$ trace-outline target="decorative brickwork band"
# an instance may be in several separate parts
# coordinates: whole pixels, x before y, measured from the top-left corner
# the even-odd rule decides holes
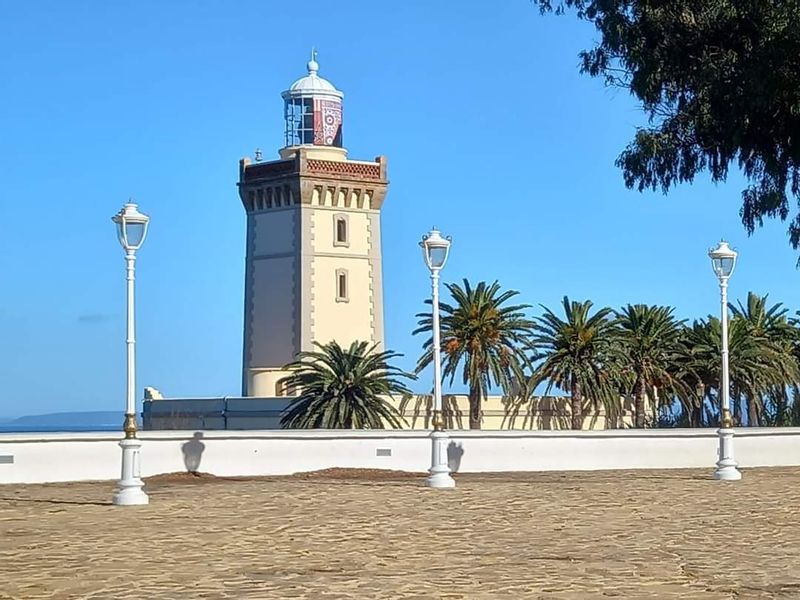
[[[313,174],[337,176],[344,176],[362,179],[380,180],[380,165],[377,163],[363,163],[351,161],[331,161],[316,159],[308,159],[307,164],[308,172]]]

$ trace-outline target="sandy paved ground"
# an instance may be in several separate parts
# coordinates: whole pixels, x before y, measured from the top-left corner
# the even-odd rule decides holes
[[[125,509],[109,505],[112,483],[0,487],[0,598],[4,599],[353,598],[686,598],[800,598],[800,469],[748,470],[742,483],[726,485],[708,480],[708,472],[606,472],[459,476],[456,491],[425,490],[417,477],[401,476],[366,479],[346,475],[250,480],[151,480],[151,506]]]

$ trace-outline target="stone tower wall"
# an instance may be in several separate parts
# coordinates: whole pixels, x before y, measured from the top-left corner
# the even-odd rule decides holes
[[[274,396],[286,393],[277,383],[286,373],[282,369],[300,351],[314,350],[314,342],[324,343],[335,340],[343,346],[359,339],[383,344],[383,302],[380,227],[380,210],[387,186],[385,157],[372,162],[345,160],[342,154],[332,161],[329,148],[321,157],[312,149],[301,147],[292,152],[282,151],[283,160],[252,164],[246,159],[240,163],[240,196],[248,214],[243,365],[243,394],[249,396]],[[346,223],[346,241],[337,240],[337,220]]]

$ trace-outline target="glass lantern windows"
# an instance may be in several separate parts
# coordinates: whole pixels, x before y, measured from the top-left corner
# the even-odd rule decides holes
[[[290,97],[285,100],[285,141],[286,147],[301,145],[320,145],[342,147],[342,112],[340,100],[323,97],[308,96],[310,97]]]
[[[135,203],[129,202],[124,205],[123,209],[112,218],[117,227],[118,238],[124,250],[128,253],[134,252],[140,248],[145,238],[149,221],[149,216],[139,212]]]
[[[709,256],[712,261],[712,268],[720,281],[727,280],[731,275],[735,267],[737,254],[734,250],[730,248],[729,244],[723,240],[719,243],[717,247],[709,251]]]
[[[450,238],[442,237],[439,231],[434,228],[430,233],[425,235],[420,243],[426,264],[431,271],[438,271],[443,268],[448,256],[451,243]]]
[[[125,230],[125,237],[129,246],[133,248],[139,248],[144,239],[145,229],[145,224],[142,222],[137,222],[135,223],[127,223]]]
[[[314,140],[314,123],[313,98],[292,98],[285,101],[285,120],[286,124],[285,137],[285,143],[287,147],[291,146],[307,144],[313,144]]]
[[[444,266],[447,254],[447,249],[442,247],[434,247],[430,249],[429,258],[430,256],[430,264],[431,268],[440,269]]]
[[[732,273],[734,265],[734,258],[726,257],[724,258],[715,258],[713,261],[713,266],[714,270],[718,277],[729,277]]]

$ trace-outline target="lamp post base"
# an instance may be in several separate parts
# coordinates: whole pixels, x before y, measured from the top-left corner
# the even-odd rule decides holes
[[[721,428],[717,431],[719,438],[719,459],[717,463],[717,467],[714,472],[714,479],[722,481],[736,481],[741,480],[742,474],[738,469],[738,464],[735,460],[733,450],[733,446],[734,430],[730,428]]]
[[[431,433],[432,449],[432,464],[429,470],[429,475],[425,482],[425,486],[433,488],[453,488],[456,486],[455,481],[450,474],[450,470],[447,459],[447,446],[449,439],[449,435],[444,431],[439,431],[435,430]]]
[[[122,471],[117,490],[114,494],[112,501],[114,505],[122,506],[145,505],[149,503],[149,497],[143,490],[144,483],[139,476],[140,469],[139,456],[142,442],[136,438],[127,438],[120,441],[119,445],[122,449]]]

